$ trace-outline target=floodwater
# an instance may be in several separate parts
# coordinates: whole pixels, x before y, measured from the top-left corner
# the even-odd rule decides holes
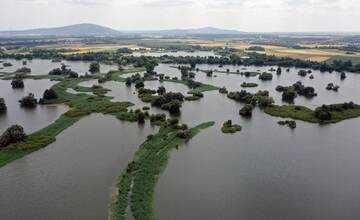
[[[0,213],[1,219],[11,220],[24,219],[32,220],[51,219],[77,220],[82,219],[92,220],[107,219],[109,200],[116,178],[132,159],[139,145],[145,141],[147,135],[157,131],[147,123],[143,126],[133,123],[122,122],[110,116],[96,114],[87,117],[66,130],[58,136],[56,142],[41,150],[35,152],[0,169]]]
[[[181,120],[192,125],[211,120],[216,122],[215,126],[202,132],[186,145],[172,153],[168,166],[160,177],[156,190],[154,206],[157,219],[245,219],[249,220],[324,219],[331,220],[360,218],[360,175],[358,171],[360,164],[358,157],[360,153],[360,140],[357,136],[360,125],[360,119],[347,120],[337,124],[324,126],[297,121],[298,127],[294,130],[276,125],[280,119],[266,115],[259,109],[255,110],[251,119],[244,119],[237,114],[242,105],[231,100],[215,91],[206,93],[204,98],[198,102],[186,102],[182,109]],[[304,104],[310,107],[317,106],[323,103],[334,103],[354,100],[359,103],[357,83],[360,79],[360,75],[349,74],[346,80],[340,81],[340,74],[334,74],[314,72],[315,80],[304,79],[297,75],[297,70],[293,69],[288,73],[284,72],[280,77],[275,75],[272,82],[260,82],[256,77],[248,79],[239,75],[215,73],[219,76],[205,80],[206,75],[197,75],[197,80],[204,82],[227,87],[231,90],[241,90],[240,83],[245,80],[258,83],[260,87],[252,90],[268,89],[278,103],[281,102],[281,95],[273,89],[279,84],[289,85],[301,79],[305,85],[315,86],[319,96],[309,100],[300,97],[296,99],[296,104]],[[239,133],[231,135],[220,132],[221,124],[228,119],[243,126],[243,130]],[[325,85],[332,81],[341,86],[338,93],[325,90]]]
[[[312,108],[318,107],[323,104],[332,104],[353,101],[356,103],[360,103],[359,88],[358,82],[360,82],[360,74],[356,74],[348,73],[345,80],[340,80],[340,73],[335,72],[331,74],[329,73],[322,73],[319,71],[313,71],[314,79],[309,78],[310,74],[306,77],[302,77],[297,74],[300,69],[293,68],[292,67],[288,73],[284,67],[282,73],[279,77],[274,71],[273,74],[273,81],[262,81],[257,78],[259,77],[247,77],[235,74],[215,72],[213,77],[207,77],[205,72],[196,72],[195,81],[199,81],[206,84],[209,84],[221,87],[225,86],[229,91],[236,91],[245,90],[253,93],[259,90],[268,90],[270,94],[274,99],[277,104],[283,104],[280,93],[275,90],[278,85],[289,86],[300,80],[305,86],[313,86],[318,96],[311,99],[299,96],[295,99],[295,104],[302,105]],[[270,67],[251,67],[225,65],[224,67],[220,68],[214,65],[197,65],[197,68],[204,70],[213,70],[226,71],[227,68],[232,72],[236,72],[237,69],[241,72],[247,71],[254,72],[269,72]],[[156,73],[164,74],[168,76],[181,78],[180,70],[176,68],[170,67],[174,65],[161,64],[155,68]],[[325,89],[328,83],[333,83],[340,86],[339,92],[329,91]],[[259,86],[255,88],[242,88],[240,85],[244,82],[251,82],[259,84]]]
[[[137,91],[134,85],[128,86],[121,82],[110,81],[100,84],[99,84],[97,80],[90,80],[81,83],[78,85],[86,87],[90,87],[94,85],[100,85],[103,87],[111,90],[105,95],[112,97],[112,101],[128,101],[134,104],[134,106],[131,106],[130,109],[135,109],[142,108],[145,106],[150,107],[149,113],[155,114],[162,113],[167,114],[167,111],[164,111],[156,107],[152,107],[150,103],[144,103],[138,98]],[[181,84],[169,82],[149,81],[144,82],[146,88],[150,89],[157,90],[159,86],[165,87],[166,91],[171,92],[180,92],[185,95],[186,95],[189,90],[187,86]],[[70,91],[73,93],[79,93],[74,91]]]
[[[26,96],[30,93],[34,93],[34,94],[37,99],[41,98],[45,90],[49,88],[56,83],[49,80],[32,80],[28,79],[24,81],[24,89],[12,89],[11,85],[11,81],[4,80],[0,80],[0,97],[4,98],[7,106],[7,112],[0,115],[0,133],[2,134],[6,129],[12,125],[17,124],[23,126],[26,133],[30,133],[45,127],[49,124],[54,121],[63,113],[68,109],[64,105],[48,106],[44,106],[38,105],[35,109],[24,108],[20,107],[19,101],[22,97]]]
[[[0,70],[0,72],[7,73],[11,73],[15,72],[18,68],[26,67],[31,69],[31,75],[47,75],[52,69],[61,67],[61,63],[63,63],[68,66],[69,69],[71,69],[76,72],[80,75],[85,75],[86,72],[89,72],[89,66],[91,62],[85,61],[66,61],[64,60],[60,62],[52,62],[52,60],[45,59],[41,59],[25,60],[27,61],[27,65],[23,65],[23,61],[21,60],[9,59],[3,59],[1,60],[5,62],[9,62],[14,65],[10,67],[3,67],[1,63],[0,66],[4,68]],[[117,66],[115,65],[100,64],[100,72],[105,73],[111,70],[117,70]]]
[[[297,128],[293,130],[278,125],[279,118],[272,117],[255,108],[251,119],[241,118],[238,113],[243,104],[238,103],[215,91],[204,93],[205,97],[198,101],[184,102],[179,120],[193,126],[208,121],[215,121],[216,125],[203,131],[188,143],[172,152],[169,163],[160,178],[155,190],[154,207],[156,218],[162,220],[204,219],[289,220],[317,219],[321,220],[360,219],[360,174],[357,170],[360,166],[360,140],[357,136],[360,129],[360,118],[348,120],[332,125],[320,125],[297,121]],[[157,131],[147,123],[140,127],[135,123],[128,123],[119,121],[113,117],[95,114],[85,118],[59,135],[56,142],[45,148],[12,163],[0,169],[0,215],[2,219],[106,219],[109,197],[115,179],[132,159],[139,145],[145,140],[147,135]],[[239,86],[243,81],[259,83],[259,87],[245,90],[253,92],[260,90],[268,90],[278,104],[282,104],[281,93],[274,91],[277,85],[287,86],[301,80],[305,86],[314,86],[319,96],[309,99],[297,96],[295,103],[314,108],[322,104],[338,103],[349,101],[360,103],[359,88],[360,75],[348,73],[346,79],[342,81],[339,73],[321,73],[313,70],[314,80],[296,75],[299,69],[292,68],[289,73],[284,70],[280,77],[275,74],[272,81],[262,82],[256,77],[248,77],[234,74],[214,73],[215,77],[208,77],[202,71],[196,74],[195,80],[214,85],[227,87],[229,91],[238,91],[244,89]],[[134,86],[128,87],[123,83],[115,82],[107,82],[101,85],[112,90],[107,95],[114,97],[114,101],[129,101],[135,104],[134,108],[150,105],[139,101]],[[145,83],[145,87],[155,89],[162,84],[169,91],[178,91],[185,94],[189,89],[184,85],[167,82],[150,81]],[[220,130],[222,123],[230,119],[244,128],[239,134],[223,134]],[[154,71],[173,77],[181,77],[180,71],[167,65],[161,64]],[[221,70],[240,71],[266,71],[271,67],[258,67],[224,66]],[[328,91],[324,88],[329,82],[341,86],[338,92]],[[216,66],[198,65],[200,69],[221,69]],[[98,81],[90,81],[80,84],[84,86],[91,86]],[[150,113],[159,113],[165,111],[152,107]],[[1,82],[8,86],[8,81]]]

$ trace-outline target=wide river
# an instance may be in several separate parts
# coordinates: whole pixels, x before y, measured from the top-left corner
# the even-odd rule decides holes
[[[70,69],[76,72],[80,75],[84,75],[89,72],[89,66],[91,62],[85,61],[68,61],[64,60],[60,62],[52,62],[52,60],[44,59],[38,59],[28,60],[25,66],[22,60],[8,59],[1,59],[4,63],[8,62],[13,65],[9,67],[3,67],[3,63],[0,63],[0,73],[11,73],[15,72],[18,68],[26,67],[31,69],[31,75],[47,75],[52,69],[56,68],[60,68],[62,63],[66,65]],[[117,70],[117,65],[100,64],[100,72],[105,73],[111,70]]]
[[[323,126],[297,121],[297,127],[294,131],[276,124],[280,119],[266,115],[260,109],[256,108],[251,119],[245,119],[239,116],[238,111],[243,105],[227,98],[215,91],[205,93],[205,97],[199,101],[183,103],[180,120],[192,126],[207,121],[216,121],[215,126],[204,131],[178,150],[172,152],[169,163],[157,184],[154,201],[154,208],[157,219],[168,220],[199,219],[294,220],[315,219],[319,220],[360,219],[360,174],[357,170],[360,166],[360,139],[357,135],[360,128],[360,119],[347,120],[337,124]],[[12,163],[0,169],[0,219],[106,219],[109,198],[114,181],[132,158],[139,145],[145,140],[147,135],[157,131],[147,124],[143,128],[134,123],[125,123],[109,116],[93,115],[85,118],[59,135],[56,142],[45,148]],[[309,99],[297,97],[295,103],[313,108],[320,105],[348,101],[360,102],[359,89],[360,75],[348,74],[346,79],[341,82],[339,73],[327,73],[313,72],[315,79],[297,76],[298,69],[291,69],[269,82],[261,82],[255,77],[247,78],[239,75],[222,73],[213,73],[218,77],[207,77],[205,73],[198,72],[195,80],[219,86],[226,86],[230,91],[241,90],[240,84],[244,81],[259,83],[259,88],[246,89],[250,91],[269,90],[277,104],[281,104],[281,94],[274,90],[277,85],[290,85],[300,80],[307,86],[314,86],[319,96]],[[103,86],[114,90],[108,94],[121,101],[129,100],[135,104],[135,108],[147,105],[141,102],[134,93],[135,89],[116,82],[108,82]],[[239,134],[229,135],[220,132],[221,124],[228,119],[242,125],[243,129]],[[181,84],[153,82],[145,82],[147,88],[156,88],[160,85],[164,85],[168,91],[179,91],[185,94],[188,89]],[[159,65],[155,71],[174,77],[180,77],[180,71],[167,65]],[[339,92],[324,90],[330,81],[340,86]],[[270,68],[246,67],[246,71],[265,71]],[[200,69],[221,69],[216,66],[198,65]],[[245,67],[224,66],[222,70],[230,69],[234,71]],[[89,87],[97,81],[82,83]],[[151,112],[164,112],[153,107]]]

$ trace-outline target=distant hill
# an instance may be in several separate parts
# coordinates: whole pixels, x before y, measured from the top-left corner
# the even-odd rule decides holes
[[[144,35],[151,36],[181,36],[204,35],[238,35],[244,33],[234,30],[228,30],[211,27],[207,27],[196,29],[177,29],[165,30],[143,31],[120,31],[109,28],[103,26],[92,24],[85,24],[77,24],[68,26],[51,28],[44,28],[24,30],[12,31],[0,31],[0,36],[106,36],[125,35],[140,36]]]
[[[15,36],[28,36],[32,35],[45,36],[98,36],[115,35],[119,35],[120,33],[119,31],[109,28],[98,25],[92,24],[76,24],[74,25],[66,26],[62,27],[48,28],[43,28],[26,30],[16,31],[0,31],[0,35]]]
[[[151,35],[172,36],[181,36],[202,35],[237,35],[242,34],[244,33],[239,31],[233,30],[228,30],[211,27],[203,27],[205,28],[191,29],[177,29],[163,30],[147,31],[143,31],[131,32],[129,33],[134,33]]]

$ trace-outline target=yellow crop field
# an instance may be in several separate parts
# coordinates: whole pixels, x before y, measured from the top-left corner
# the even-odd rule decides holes
[[[65,52],[62,54],[77,54],[90,52],[109,51],[114,51],[120,48],[124,48],[137,49],[140,47],[135,44],[107,44],[91,45],[79,44],[75,44],[67,45],[69,44],[65,44],[63,45],[51,45],[41,46],[42,48],[55,49],[68,49],[69,51],[70,52]]]

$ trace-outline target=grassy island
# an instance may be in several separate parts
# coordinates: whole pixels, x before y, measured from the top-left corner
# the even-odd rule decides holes
[[[187,93],[191,94],[194,93],[199,93],[216,90],[219,90],[219,87],[213,86],[214,85],[204,84],[199,82],[195,82],[191,80],[184,80],[168,79],[164,79],[164,81],[178,83],[188,86],[191,90]]]
[[[154,135],[149,135],[147,140],[141,145],[132,162],[128,164],[127,169],[120,175],[117,185],[117,191],[111,206],[111,219],[119,220],[126,219],[126,208],[130,205],[133,215],[137,219],[141,219],[145,220],[150,219],[154,219],[153,209],[152,211],[154,189],[159,176],[166,166],[169,158],[169,155],[171,151],[192,138],[202,130],[214,125],[214,122],[209,122],[201,124],[193,128],[187,129],[186,126],[177,124],[177,120],[171,119],[161,125],[160,132]]]
[[[264,109],[265,113],[273,116],[285,118],[290,118],[304,121],[312,123],[328,124],[329,123],[337,123],[344,120],[353,118],[360,117],[360,105],[355,104],[351,102],[350,103],[336,104],[328,105],[324,105],[313,110],[303,106],[289,105],[285,105],[281,106],[275,105],[269,106]]]
[[[253,88],[258,86],[258,84],[256,83],[249,83],[243,82],[241,85],[241,87],[246,88]]]
[[[221,129],[222,132],[225,133],[234,133],[239,132],[243,129],[242,128],[240,125],[234,124],[233,124],[231,120],[227,120],[229,121],[224,122],[223,127]]]

